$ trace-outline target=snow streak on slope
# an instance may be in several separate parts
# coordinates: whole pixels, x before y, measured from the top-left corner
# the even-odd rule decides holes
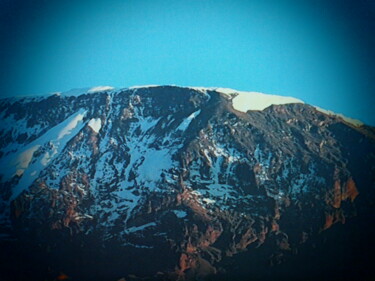
[[[29,187],[38,176],[41,170],[45,168],[57,155],[62,152],[68,141],[72,139],[85,125],[82,120],[86,114],[86,110],[81,109],[59,124],[52,128],[40,137],[24,147],[20,147],[16,152],[8,155],[0,160],[0,174],[3,182],[10,180],[15,175],[22,176],[16,187],[14,188],[12,198],[16,198],[22,191]]]
[[[198,116],[200,114],[201,110],[197,110],[199,111],[194,112],[185,119],[184,120],[178,127],[177,130],[185,131],[190,124],[192,120]]]

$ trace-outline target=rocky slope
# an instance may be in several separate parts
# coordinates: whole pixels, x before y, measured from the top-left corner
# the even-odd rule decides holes
[[[118,89],[104,89],[76,96],[56,95],[45,97],[0,100],[0,158],[1,270],[4,280],[116,280],[122,278],[129,280],[224,280],[322,279],[333,280],[357,274],[371,276],[369,265],[374,260],[372,236],[374,232],[375,166],[375,130],[371,127],[350,123],[338,116],[326,114],[293,98],[271,99],[260,107],[252,108],[256,101],[238,100],[242,93],[225,89],[186,88],[170,86]],[[250,102],[249,108],[243,107],[243,102]]]

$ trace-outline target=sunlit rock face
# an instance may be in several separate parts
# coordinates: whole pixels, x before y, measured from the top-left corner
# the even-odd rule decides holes
[[[217,88],[193,88],[169,86],[149,86],[118,90],[108,87],[73,95],[57,94],[45,97],[1,100],[0,163],[1,263],[0,267],[4,280],[117,280],[221,280],[300,280],[305,278],[333,280],[348,277],[372,275],[369,265],[373,260],[375,165],[375,130],[371,127],[350,123],[339,116],[326,114],[296,99]]]

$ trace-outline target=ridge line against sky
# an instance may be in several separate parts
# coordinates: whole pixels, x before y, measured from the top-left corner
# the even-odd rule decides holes
[[[375,125],[375,116],[373,108],[375,104],[375,61],[373,51],[375,47],[375,6],[373,1],[361,0],[299,1],[295,0],[211,1],[134,0],[92,1],[42,1],[3,0],[0,4],[0,35],[3,39],[0,48],[1,73],[0,78],[2,89],[0,96],[12,96],[30,94],[39,94],[102,85],[109,85],[117,87],[148,84],[220,87],[294,97],[314,105],[350,116],[371,125]]]

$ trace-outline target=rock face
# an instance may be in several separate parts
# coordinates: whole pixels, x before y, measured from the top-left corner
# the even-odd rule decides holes
[[[108,90],[75,96],[54,95],[48,97],[1,100],[0,163],[1,269],[4,280],[153,280],[292,280],[339,279],[343,277],[372,275],[370,265],[374,258],[372,236],[374,232],[375,174],[375,129],[364,125],[354,126],[338,116],[325,114],[304,103],[272,105],[262,110],[238,111],[233,106],[235,94],[213,89],[161,86],[118,90]]]

